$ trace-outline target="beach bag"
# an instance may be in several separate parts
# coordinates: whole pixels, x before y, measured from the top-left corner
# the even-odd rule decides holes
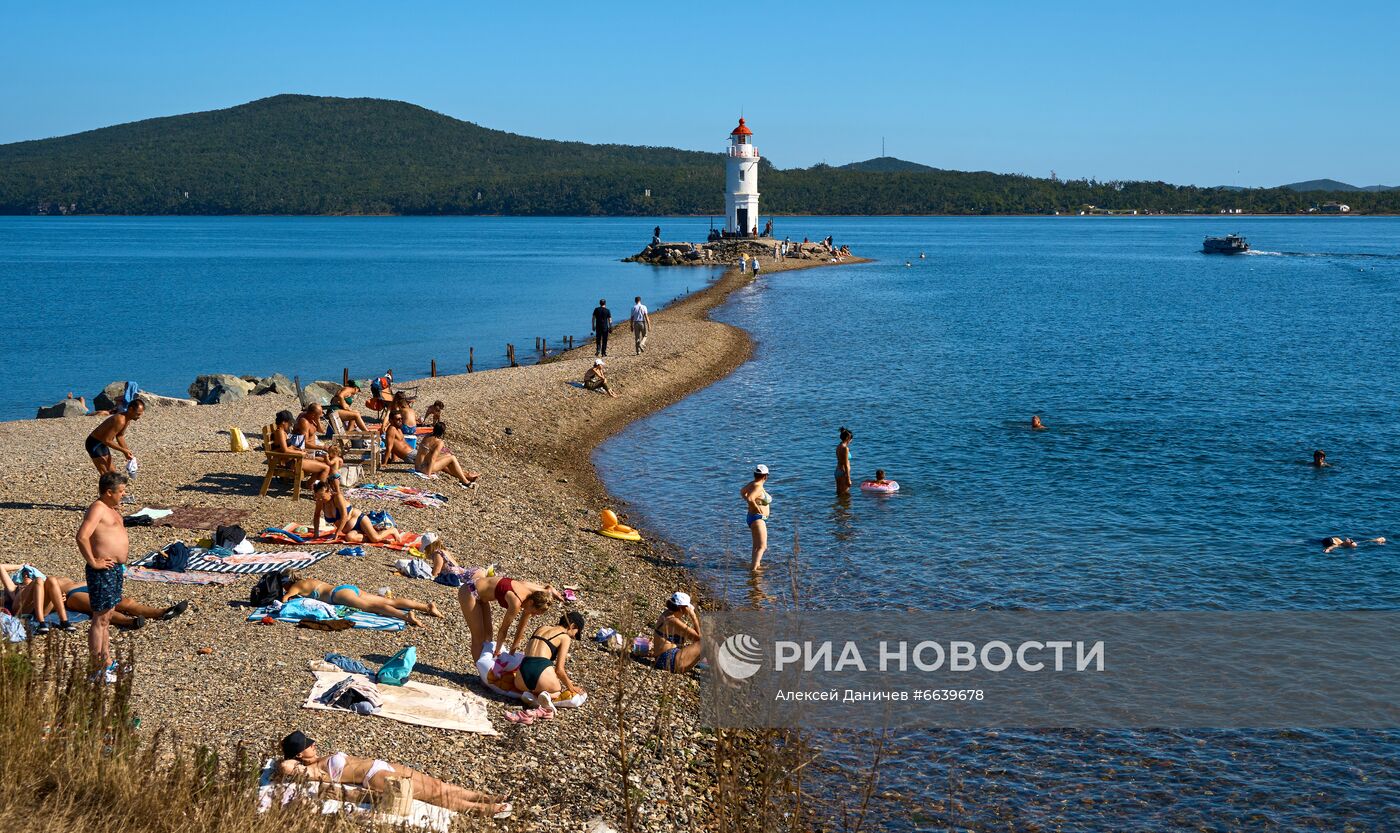
[[[246,452],[250,451],[250,445],[240,428],[233,426],[229,426],[230,442],[230,452]]]
[[[372,526],[377,528],[392,527],[397,527],[389,512],[382,510],[372,510],[364,513],[369,520]]]
[[[213,538],[215,546],[231,550],[246,541],[247,535],[241,526],[235,525],[217,527]]]
[[[383,684],[401,686],[407,681],[412,670],[416,663],[416,646],[408,646],[399,652],[382,666],[377,676],[378,681]]]
[[[187,572],[190,555],[190,548],[181,541],[177,541],[167,546],[152,560],[151,565],[154,569],[178,572]]]
[[[263,607],[271,604],[280,601],[285,591],[285,574],[281,572],[272,572],[266,574],[255,584],[250,593],[250,603],[255,607]]]

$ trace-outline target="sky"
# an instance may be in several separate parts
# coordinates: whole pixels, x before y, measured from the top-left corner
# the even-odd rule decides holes
[[[128,121],[226,107],[281,93],[398,99],[496,129],[546,138],[719,150],[742,112],[761,152],[780,168],[843,163],[879,156],[883,136],[888,154],[937,167],[1074,178],[1163,180],[1180,184],[1266,186],[1326,176],[1359,185],[1400,184],[1400,2],[1330,2],[914,2],[505,3],[451,2],[109,3],[0,1],[0,143],[56,136]]]

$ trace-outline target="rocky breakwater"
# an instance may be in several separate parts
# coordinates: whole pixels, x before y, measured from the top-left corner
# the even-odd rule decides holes
[[[142,389],[139,394],[148,407],[190,406],[224,404],[241,401],[249,396],[272,394],[297,395],[297,389],[293,381],[284,375],[276,374],[264,377],[226,374],[206,374],[197,377],[187,390],[188,398],[164,396]],[[111,382],[89,400],[85,397],[70,395],[54,404],[37,408],[36,418],[43,419],[86,416],[91,413],[102,414],[117,411],[123,400],[129,381],[122,380]],[[340,386],[332,382],[314,382],[307,386],[308,401],[316,400],[325,404],[330,401],[329,397],[340,390]]]
[[[739,265],[741,255],[773,259],[779,256],[781,241],[770,238],[744,238],[740,239],[725,239],[703,243],[653,243],[631,257],[623,258],[623,262],[636,262],[654,265]],[[834,254],[822,244],[789,242],[785,259],[830,261]]]

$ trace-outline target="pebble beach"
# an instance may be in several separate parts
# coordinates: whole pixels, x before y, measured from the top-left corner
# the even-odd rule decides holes
[[[455,589],[399,575],[392,565],[405,554],[366,546],[366,558],[331,556],[305,571],[312,577],[436,603],[446,618],[423,617],[425,627],[388,633],[362,630],[327,632],[246,622],[252,576],[223,587],[126,582],[126,597],[160,607],[188,597],[191,611],[171,622],[154,622],[137,631],[114,631],[114,648],[135,658],[134,701],[144,731],[168,730],[180,743],[271,757],[282,734],[299,727],[329,749],[402,763],[474,789],[512,793],[516,814],[496,829],[577,830],[597,816],[615,822],[621,802],[619,736],[630,738],[629,767],[644,796],[639,821],[643,829],[678,830],[703,816],[714,799],[711,742],[694,717],[698,679],[661,673],[585,642],[570,654],[571,676],[591,692],[587,706],[529,726],[511,724],[503,715],[520,706],[479,686]],[[400,463],[380,471],[378,482],[429,488],[450,498],[445,508],[416,508],[384,503],[403,530],[439,533],[463,565],[494,564],[506,575],[578,588],[589,635],[610,626],[628,637],[649,627],[669,593],[686,589],[706,604],[704,591],[677,562],[675,546],[649,535],[639,544],[599,536],[599,511],[612,507],[627,523],[627,508],[608,496],[589,463],[593,448],[622,427],[725,376],[747,358],[753,345],[745,332],[709,319],[709,312],[753,276],[730,268],[714,283],[653,315],[647,353],[636,357],[625,320],[613,332],[607,365],[618,399],[574,387],[594,356],[591,344],[540,364],[416,381],[419,414],[435,398],[446,403],[447,442],[466,467],[483,473],[478,488],[467,491],[445,476],[423,482]],[[141,466],[130,493],[138,506],[204,506],[247,510],[241,525],[252,535],[266,527],[311,522],[309,489],[294,502],[285,483],[258,497],[265,466],[257,438],[279,409],[298,409],[296,397],[273,393],[226,405],[150,407],[126,437]],[[48,573],[82,579],[82,560],[72,540],[83,510],[96,496],[96,476],[81,444],[101,416],[0,423],[0,562],[31,562]],[[418,727],[372,717],[301,708],[312,681],[307,664],[335,651],[376,666],[408,644],[418,648],[415,679],[485,696],[496,736]],[[131,527],[132,561],[177,539],[193,544],[204,532],[158,527]],[[763,272],[828,265],[829,260],[765,260]],[[228,429],[237,426],[253,442],[251,452],[230,452]],[[85,646],[85,629],[39,637]],[[346,357],[362,374],[379,371],[373,356]],[[620,321],[631,304],[615,303]]]

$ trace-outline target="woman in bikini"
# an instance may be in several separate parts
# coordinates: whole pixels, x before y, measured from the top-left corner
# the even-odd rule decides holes
[[[572,642],[583,633],[585,622],[581,613],[571,611],[561,618],[557,625],[544,625],[536,629],[527,641],[524,658],[514,674],[514,689],[526,695],[526,702],[539,703],[551,712],[555,710],[553,698],[565,691],[584,693],[583,689],[573,682],[567,673],[566,664]]]
[[[439,422],[433,426],[431,435],[423,438],[419,445],[414,463],[416,471],[426,475],[431,475],[444,471],[456,478],[464,488],[470,488],[480,476],[479,472],[464,470],[460,463],[446,446],[444,439],[446,428],[444,423]]]
[[[459,603],[471,633],[473,657],[479,659],[488,651],[497,655],[504,652],[511,624],[517,622],[514,639],[509,647],[510,654],[518,651],[529,620],[534,616],[545,613],[554,600],[565,601],[564,595],[550,585],[544,585],[504,576],[490,576],[485,569],[476,569],[458,590]],[[492,600],[503,609],[504,615],[492,641]]]
[[[654,659],[654,664],[657,669],[685,675],[696,666],[702,657],[702,638],[700,622],[688,594],[678,591],[667,600],[664,611],[658,619],[654,627],[654,638],[649,656]]]
[[[334,785],[352,785],[378,794],[385,791],[390,776],[411,779],[413,799],[451,810],[505,818],[511,814],[512,809],[507,796],[475,792],[428,775],[403,765],[337,753],[321,756],[316,747],[316,742],[298,730],[282,738],[281,745],[283,759],[276,767],[277,774],[282,780],[293,781],[302,780]]]
[[[368,427],[359,411],[354,408],[353,399],[360,391],[357,383],[352,380],[347,382],[336,395],[332,397],[332,406],[348,430],[369,431]]]
[[[316,459],[304,449],[304,437],[290,432],[296,419],[290,411],[284,410],[277,413],[271,435],[272,451],[279,453],[303,457],[302,466],[303,474],[319,480],[327,477],[336,470],[329,462]]]
[[[421,612],[437,618],[444,618],[434,603],[414,600],[397,596],[390,598],[364,592],[356,585],[350,584],[331,585],[325,582],[305,577],[293,571],[287,576],[292,583],[282,597],[282,603],[299,596],[334,605],[340,605],[401,620],[413,626],[422,626],[414,612]]]
[[[333,526],[336,539],[349,542],[362,542],[374,545],[387,543],[399,544],[402,534],[393,526],[377,529],[366,514],[349,505],[339,488],[338,475],[316,481],[313,485],[314,508],[311,529],[314,535],[320,534],[322,520]]]
[[[852,483],[851,470],[851,457],[850,446],[853,436],[852,432],[843,426],[839,430],[839,443],[836,449],[836,461],[835,476],[836,488],[838,495],[844,495],[849,493]]]
[[[761,570],[761,562],[766,551],[767,541],[766,523],[771,509],[771,496],[766,492],[764,485],[769,475],[768,466],[760,464],[756,466],[751,482],[741,489],[741,496],[746,500],[746,524],[750,530],[752,541],[752,552],[751,571]]]
[[[3,606],[17,615],[29,614],[34,616],[36,623],[34,631],[36,635],[49,633],[50,626],[45,619],[50,612],[56,612],[59,619],[58,628],[66,632],[76,631],[76,626],[69,621],[65,603],[65,595],[56,577],[47,576],[30,564],[0,564],[0,585],[3,589]]]

